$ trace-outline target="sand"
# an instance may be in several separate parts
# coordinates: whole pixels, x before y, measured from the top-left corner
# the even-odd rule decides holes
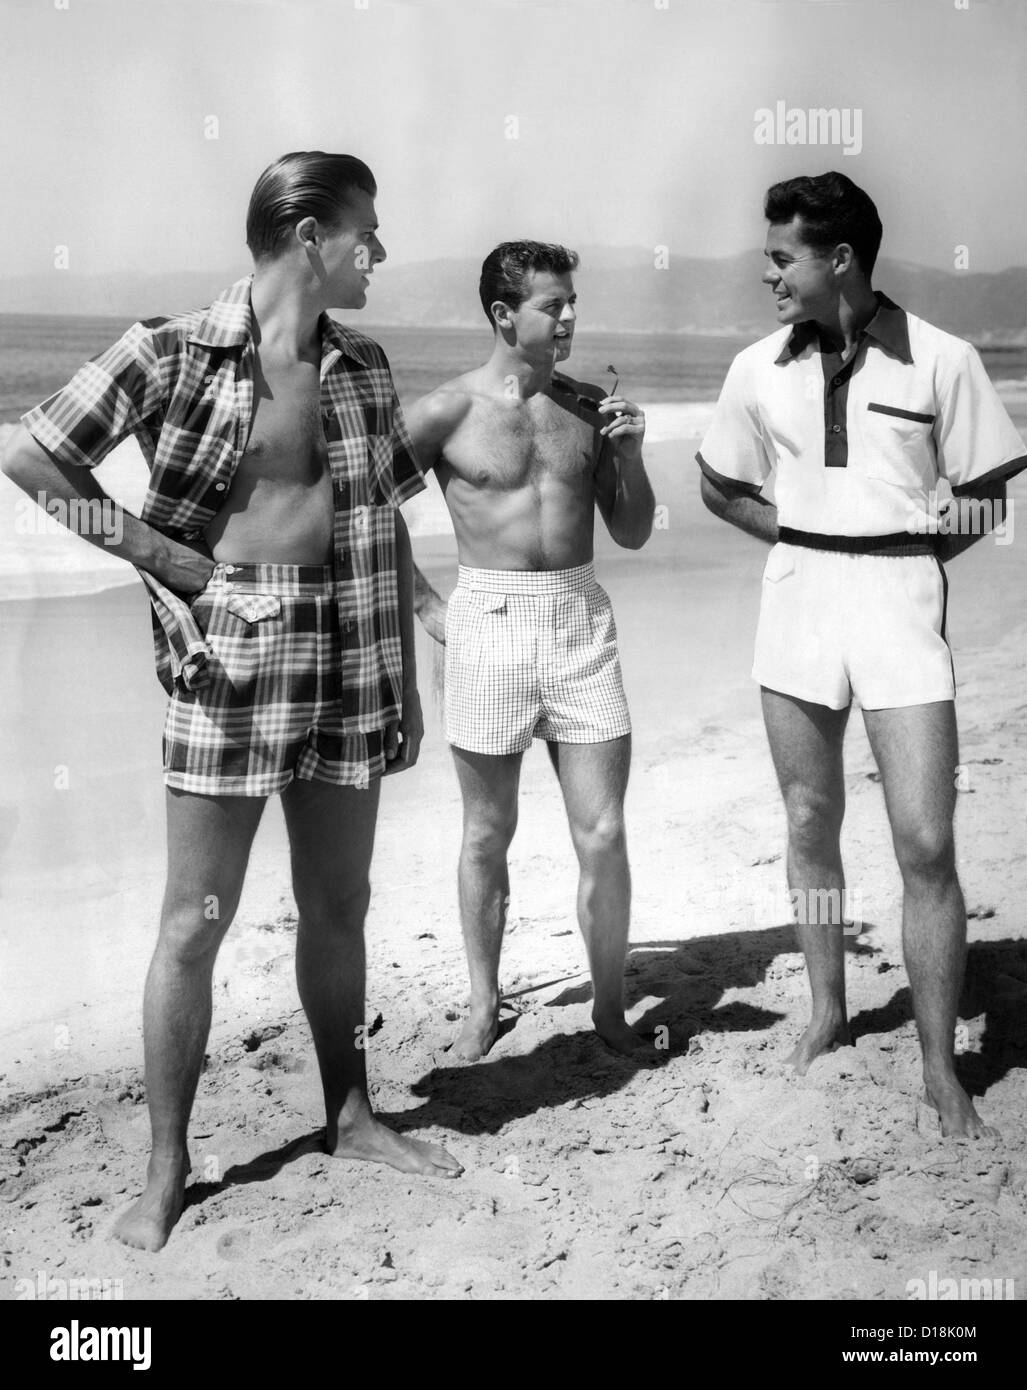
[[[964,1080],[1002,1139],[971,1144],[940,1140],[934,1115],[919,1102],[918,1053],[899,941],[899,884],[874,765],[857,717],[848,736],[845,854],[850,886],[860,891],[865,931],[848,943],[849,999],[857,1045],[817,1063],[805,1080],[783,1076],[778,1065],[806,1021],[806,983],[791,929],[766,914],[768,895],[782,884],[783,820],[749,669],[764,549],[716,524],[697,504],[692,439],[654,447],[652,468],[666,525],[638,555],[600,544],[597,565],[616,606],[636,734],[628,822],[635,891],[627,992],[632,1022],[666,1032],[665,1066],[645,1071],[609,1054],[589,1032],[590,985],[574,917],[575,869],[558,790],[540,744],[525,758],[520,825],[511,856],[512,915],[503,958],[504,1031],[488,1060],[458,1067],[445,1051],[468,996],[454,897],[460,797],[429,692],[434,648],[422,633],[419,650],[429,729],[420,767],[385,786],[368,926],[372,1099],[388,1123],[445,1144],[467,1167],[458,1182],[432,1182],[323,1155],[319,1081],[293,978],[294,923],[280,810],[272,802],[257,840],[242,906],[217,966],[214,1026],[191,1129],[194,1176],[186,1211],[168,1247],[156,1257],[125,1249],[109,1238],[112,1221],[139,1188],[148,1142],[138,1007],[162,888],[161,693],[151,671],[144,597],[135,586],[90,597],[2,604],[5,791],[0,822],[5,1020],[0,1037],[4,1298],[26,1297],[49,1280],[85,1279],[126,1298],[906,1298],[908,1281],[930,1277],[1027,1280],[1027,1159],[1024,1146],[1025,864],[1027,564],[1024,545],[984,542],[951,566],[951,629],[959,682],[963,761],[957,837],[972,940],[960,1046]],[[455,580],[450,542],[419,540],[418,553],[444,590]],[[1027,485],[1013,484],[1027,526]]]

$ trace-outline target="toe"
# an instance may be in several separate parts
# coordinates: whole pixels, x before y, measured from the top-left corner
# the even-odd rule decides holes
[[[463,1165],[447,1151],[438,1146],[431,1146],[431,1158],[436,1166],[455,1176],[464,1171]]]

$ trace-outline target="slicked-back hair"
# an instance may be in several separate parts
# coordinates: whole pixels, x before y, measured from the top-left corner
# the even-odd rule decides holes
[[[882,224],[875,205],[869,195],[840,172],[828,172],[818,176],[800,176],[774,184],[766,194],[764,210],[766,217],[771,224],[789,223],[796,214],[802,218],[802,239],[817,252],[826,252],[841,243],[851,244],[862,272],[869,278],[875,264],[882,237]]]
[[[479,287],[479,295],[484,312],[491,325],[495,326],[490,306],[498,300],[515,309],[528,297],[526,281],[532,271],[547,271],[553,274],[565,274],[574,271],[580,262],[577,253],[561,245],[527,240],[500,243],[486,258],[482,266]]]
[[[327,230],[335,230],[355,188],[373,197],[377,194],[376,183],[369,167],[354,156],[313,151],[287,153],[266,168],[257,181],[250,199],[246,223],[246,242],[255,261],[273,259],[282,251],[296,223],[308,216],[314,216]]]

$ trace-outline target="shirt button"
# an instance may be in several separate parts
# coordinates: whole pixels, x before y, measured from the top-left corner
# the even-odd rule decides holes
[[[833,379],[832,384],[837,387],[842,383],[842,377],[837,377]]]
[[[838,423],[832,426],[832,432],[837,434],[841,432],[841,427]]]
[[[221,492],[226,489],[226,483],[217,483],[215,486],[215,490]]]

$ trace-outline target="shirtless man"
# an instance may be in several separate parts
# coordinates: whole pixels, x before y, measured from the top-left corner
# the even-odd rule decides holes
[[[630,723],[622,686],[613,613],[593,570],[593,517],[597,505],[613,539],[627,548],[641,548],[651,533],[655,500],[641,459],[645,420],[637,405],[553,372],[570,354],[576,315],[572,275],[579,258],[563,247],[527,241],[501,244],[483,262],[480,299],[496,337],[489,362],[449,382],[413,405],[409,427],[422,467],[435,469],[455,527],[460,565],[458,585],[447,606],[415,567],[415,608],[426,627],[446,648],[446,726],[463,798],[464,824],[458,875],[459,903],[471,983],[470,1014],[452,1048],[455,1056],[473,1062],[487,1053],[496,1039],[500,1004],[499,961],[509,893],[507,852],[516,828],[521,757],[534,737],[545,738],[562,790],[579,867],[578,915],[594,983],[593,1022],[601,1039],[622,1054],[647,1047],[624,1019],[622,989],[629,920],[630,880],[622,812],[630,758]]]
[[[338,1157],[383,1162],[407,1172],[453,1177],[462,1169],[444,1149],[390,1132],[374,1118],[368,1099],[362,1033],[365,973],[363,930],[381,774],[414,765],[423,730],[413,660],[412,559],[398,504],[423,488],[383,353],[376,343],[326,317],[327,306],[363,307],[369,276],[386,255],[376,234],[375,183],[367,167],[352,157],[311,152],[287,155],[265,170],[251,195],[246,234],[256,268],[203,311],[137,324],[48,401],[26,415],[7,452],[3,470],[34,497],[105,498],[89,470],[128,434],[136,435],[150,468],[150,487],[141,520],[125,514],[122,543],[113,551],[137,565],[152,597],[158,673],[171,696],[164,737],[169,869],[159,937],[147,980],[144,1013],[145,1060],[152,1147],[145,1193],[116,1223],[117,1238],[140,1249],[159,1250],[181,1213],[188,1170],[187,1126],[210,1031],[212,965],[239,901],[250,848],[269,794],[281,793],[291,848],[293,884],[298,910],[297,979],[324,1083],[327,1151]]]

